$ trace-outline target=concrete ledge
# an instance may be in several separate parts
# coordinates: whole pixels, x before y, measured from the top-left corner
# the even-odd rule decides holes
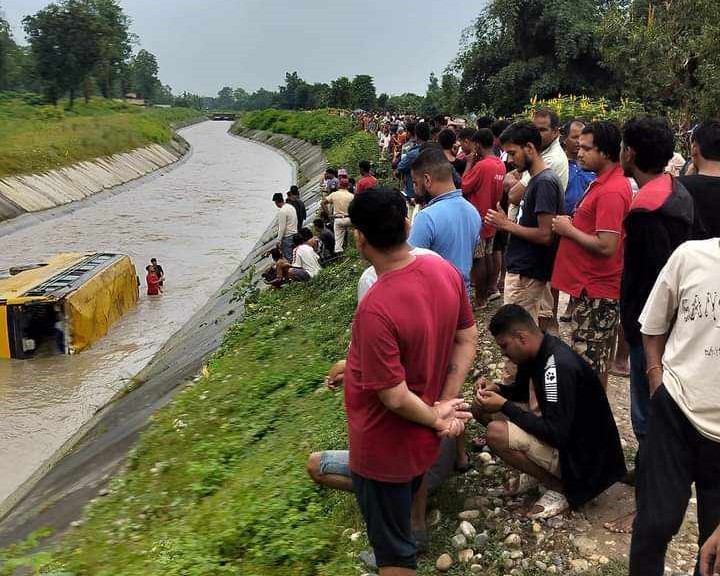
[[[12,219],[24,213],[42,211],[85,199],[94,194],[131,181],[174,163],[185,155],[189,149],[189,145],[182,137],[175,135],[171,141],[164,145],[154,144],[127,152],[83,162],[38,174],[11,176],[0,178],[0,221]]]

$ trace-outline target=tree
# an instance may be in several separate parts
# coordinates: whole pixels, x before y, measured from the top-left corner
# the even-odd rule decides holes
[[[445,72],[442,77],[440,86],[441,98],[441,109],[449,115],[455,115],[462,112],[462,108],[460,104],[461,97],[460,86],[460,80],[453,74],[449,72]]]
[[[422,107],[422,111],[423,115],[433,117],[438,115],[443,111],[442,92],[437,77],[434,72],[431,72],[425,98]]]
[[[425,99],[421,96],[411,93],[405,93],[401,95],[393,95],[389,97],[387,104],[387,110],[391,112],[398,112],[412,114],[421,114],[423,105]]]
[[[718,112],[718,83],[720,79],[720,53],[717,42],[719,34],[720,4],[713,0],[675,0],[671,2],[656,2],[645,0],[633,0],[629,2],[613,2],[598,29],[599,41],[602,64],[620,80],[623,95],[643,102],[648,109],[659,111],[668,108],[683,108],[694,114],[713,115]]]
[[[383,111],[387,109],[387,107],[389,96],[387,93],[382,93],[378,96],[377,101],[377,105],[379,109]]]
[[[595,24],[600,21],[608,0],[519,0],[515,2],[492,0],[464,35],[460,52],[452,65],[461,78],[462,106],[466,109],[477,109],[485,105],[497,113],[508,114],[520,111],[525,103],[533,96],[544,98],[562,93],[615,95],[618,86],[612,74],[601,66]]]
[[[131,65],[133,81],[133,86],[139,96],[149,101],[152,101],[160,85],[158,77],[158,65],[155,56],[147,50],[141,49],[133,60]]]
[[[88,4],[98,20],[102,39],[100,47],[100,60],[97,66],[96,75],[101,93],[106,98],[110,98],[117,79],[122,75],[124,63],[128,60],[131,54],[131,45],[135,38],[129,31],[131,20],[124,12],[116,0],[88,0]]]
[[[234,98],[234,92],[232,88],[228,86],[224,86],[218,93],[216,101],[216,106],[218,109],[227,110],[234,108],[235,99]]]
[[[16,46],[11,33],[9,24],[2,16],[2,12],[0,12],[0,90],[6,90],[10,88],[10,82],[11,68],[13,65],[12,58],[16,50]]]
[[[369,111],[375,109],[377,105],[376,91],[372,76],[368,75],[356,75],[352,81],[351,85],[352,95],[351,99],[353,108],[358,108]]]
[[[66,0],[60,4],[51,4],[34,15],[25,17],[23,23],[31,48],[38,73],[42,81],[46,98],[55,105],[64,93],[69,92],[70,108],[74,103],[74,99],[77,91],[99,63],[101,55],[102,28],[89,3],[81,0]]]
[[[353,102],[352,83],[348,78],[343,76],[331,82],[329,97],[329,107],[349,109],[352,107]]]
[[[234,90],[233,95],[233,109],[238,110],[242,110],[247,109],[249,99],[249,95],[245,89],[239,87]]]

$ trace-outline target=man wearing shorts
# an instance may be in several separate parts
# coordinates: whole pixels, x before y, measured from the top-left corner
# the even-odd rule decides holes
[[[619,322],[619,302],[623,260],[622,244],[624,239],[623,222],[632,201],[632,189],[619,164],[621,137],[619,129],[611,122],[594,122],[582,129],[577,160],[583,169],[597,173],[597,177],[579,200],[573,217],[559,216],[553,219],[553,231],[561,237],[552,277],[552,287],[568,294],[574,298],[572,348],[597,371],[604,388],[607,384],[608,367],[616,330]]]
[[[595,497],[624,476],[626,472],[619,434],[605,393],[596,374],[584,360],[558,338],[542,332],[528,312],[520,305],[510,304],[500,308],[490,322],[489,329],[504,354],[519,366],[515,382],[506,386],[486,384],[478,388],[473,413],[478,420],[487,422],[487,441],[489,446],[504,462],[520,471],[520,477],[506,489],[506,495],[514,496],[527,492],[541,484],[548,489],[539,499],[527,515],[532,519],[548,518],[561,513],[571,506],[578,507]],[[517,403],[527,404],[527,409]]]
[[[416,546],[411,527],[412,502],[425,474],[437,458],[442,437],[456,437],[464,432],[464,423],[470,416],[458,394],[474,359],[475,322],[461,275],[452,265],[434,256],[412,256],[407,243],[407,205],[402,196],[389,189],[370,189],[355,198],[349,208],[357,246],[362,256],[375,267],[378,279],[359,304],[353,320],[351,343],[346,361],[344,394],[349,433],[349,463],[354,493],[364,518],[381,576],[416,574]]]
[[[505,258],[506,268],[504,299],[506,304],[514,303],[525,307],[536,321],[542,309],[553,309],[553,301],[549,283],[555,254],[555,237],[552,230],[552,219],[563,212],[564,200],[563,188],[557,175],[546,166],[540,151],[542,141],[540,131],[529,121],[520,121],[513,124],[502,133],[500,139],[503,147],[520,172],[528,172],[531,178],[522,198],[517,222],[512,221],[500,208],[488,210],[484,223],[510,234]]]
[[[474,150],[462,179],[462,185],[463,195],[477,210],[483,219],[490,208],[495,209],[502,198],[503,192],[503,182],[506,171],[503,162],[494,155],[493,149],[494,137],[491,131],[486,128],[477,131],[472,138]],[[474,255],[472,273],[475,290],[475,304],[480,308],[484,307],[488,299],[494,272],[493,240],[496,232],[494,226],[486,225],[481,228],[480,239]]]

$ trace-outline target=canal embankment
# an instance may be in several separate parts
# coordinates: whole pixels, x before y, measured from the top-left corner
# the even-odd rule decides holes
[[[0,98],[0,118],[3,128],[0,134],[0,222],[28,213],[38,213],[83,200],[102,191],[111,189],[172,164],[187,153],[188,145],[175,131],[204,118],[203,114],[195,110],[172,108],[146,108],[117,101],[94,99],[86,104],[78,103],[71,109],[60,106],[41,105],[35,102],[35,95],[6,95]]]
[[[252,247],[241,261],[195,312],[146,362],[143,368],[129,379],[111,398],[49,457],[37,471],[5,500],[0,512],[12,510],[0,524],[0,542],[5,543],[21,539],[38,527],[46,526],[61,529],[78,516],[83,505],[119,466],[151,414],[168,402],[187,379],[195,375],[208,355],[217,349],[225,332],[242,314],[243,292],[254,287],[261,269],[268,263],[267,252],[274,243],[274,211],[269,210],[271,190],[265,190],[263,206],[258,208],[265,216],[264,233],[254,232]],[[252,150],[259,149],[254,142],[265,144],[294,162],[296,179],[306,183],[300,191],[310,210],[315,210],[318,197],[318,183],[325,166],[321,148],[289,137],[272,138],[265,132],[247,132],[242,139],[233,139]],[[261,157],[276,156],[276,152],[262,152]],[[92,349],[72,359],[82,360]],[[198,158],[199,165],[205,165],[209,158]]]

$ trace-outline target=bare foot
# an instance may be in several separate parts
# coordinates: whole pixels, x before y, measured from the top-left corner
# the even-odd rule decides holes
[[[633,511],[622,516],[610,522],[605,523],[604,526],[610,533],[631,534],[636,513],[634,509]]]

